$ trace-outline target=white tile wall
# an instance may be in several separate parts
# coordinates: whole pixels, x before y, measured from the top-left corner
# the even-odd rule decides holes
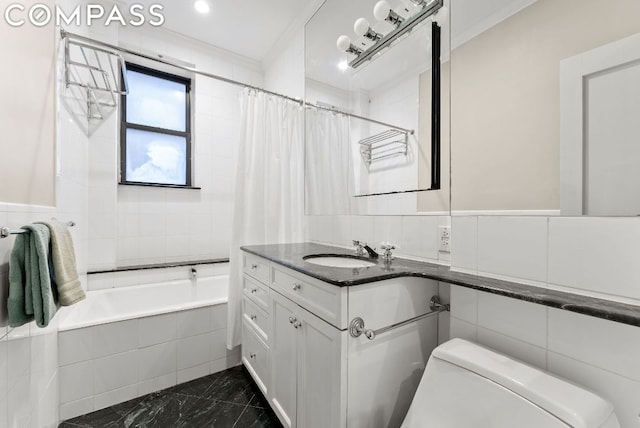
[[[530,282],[541,283],[546,282],[547,264],[547,219],[543,217],[478,217],[477,254],[478,272],[491,275],[514,277]]]
[[[38,329],[33,322],[18,328],[8,328],[6,297],[8,293],[8,265],[15,238],[11,237],[0,240],[0,293],[0,321],[0,426],[13,427],[37,426],[42,427],[56,427],[58,422],[58,370],[57,315],[47,329]],[[58,178],[58,192],[73,192],[73,196],[67,194],[64,198],[58,194],[57,208],[0,203],[0,226],[8,226],[16,228],[34,221],[47,220],[54,216],[62,220],[73,219],[78,224],[71,230],[75,245],[79,274],[86,272],[86,261],[83,256],[86,251],[86,225],[82,220],[86,215],[82,207],[85,193],[76,178],[82,168],[82,148],[74,147],[78,144],[73,138],[73,133],[68,133],[69,140],[61,143],[61,174]],[[67,167],[67,155],[74,149],[78,149],[81,153],[73,158],[79,164],[74,168]]]
[[[438,259],[438,247],[439,243],[438,236],[438,231],[439,221],[437,216],[402,216],[401,219],[402,223],[401,227],[402,235],[400,242],[402,247],[397,251],[403,254],[431,259]]]
[[[93,347],[92,358],[96,359],[104,356],[117,354],[137,349],[138,345],[138,319],[104,324],[93,327],[92,331],[93,341]]]
[[[452,221],[452,240],[451,269],[532,284],[537,286],[588,295],[633,304],[640,305],[640,289],[636,286],[640,280],[640,248],[637,244],[640,240],[640,218],[558,217],[488,216],[453,216]]]
[[[211,359],[211,335],[207,333],[199,335],[177,340],[177,366],[178,370],[182,370],[202,365],[208,364]]]
[[[570,312],[549,308],[549,350],[562,355],[588,363],[597,367],[601,367],[640,382],[640,328],[624,324],[609,322],[604,322],[598,318],[588,317]]]
[[[448,264],[448,254],[438,252],[439,224],[448,224],[449,216],[307,216],[307,236],[310,241],[352,247],[352,240],[359,240],[367,243],[373,248],[379,249],[381,242],[386,241],[394,244],[399,248],[393,251],[395,255]]]
[[[640,403],[637,399],[640,389],[640,328],[597,318],[467,289],[459,286],[451,286],[451,319],[450,338],[458,337],[477,342],[542,369],[553,373],[592,390],[612,403],[623,428],[640,427]],[[477,307],[477,322],[474,314]]]
[[[478,217],[474,216],[453,216],[451,219],[451,268],[460,271],[468,271],[475,273],[478,267],[477,260],[478,245],[477,242]]]
[[[210,308],[201,308],[188,311],[179,312],[176,314],[177,330],[177,338],[181,339],[197,335],[203,334],[210,331],[211,327],[211,320],[212,312]]]
[[[94,410],[98,410],[118,404],[132,399],[138,397],[138,389],[137,384],[133,384],[113,390],[111,390],[101,394],[96,394],[93,398],[93,404]]]
[[[60,401],[64,403],[80,400],[93,395],[93,360],[89,360],[60,367],[59,371],[60,381]]]
[[[118,186],[117,138],[118,130],[118,115],[114,114],[92,135],[89,153],[90,172],[88,186],[90,190],[89,209],[89,266],[93,271],[123,266],[228,257],[229,251],[237,151],[240,135],[240,120],[239,87],[197,75],[194,86],[194,185],[202,188],[195,190]],[[156,29],[152,36],[136,30],[122,29],[112,41],[123,42],[132,48],[161,53],[195,64],[197,68],[258,86],[263,84],[261,64],[204,44],[199,44]]]
[[[240,361],[239,349],[226,351],[226,304],[189,310],[61,332],[58,351],[60,364],[60,405],[59,410],[61,418],[67,419],[175,385],[199,377],[237,365]],[[218,272],[220,268],[208,268],[212,272]]]
[[[175,373],[177,349],[175,339],[169,342],[142,348],[138,352],[139,356],[138,377],[138,381],[144,381],[169,375]]]
[[[94,394],[99,394],[137,383],[138,371],[138,361],[143,355],[135,350],[98,358],[93,360],[93,390]]]
[[[138,347],[145,347],[166,342],[173,341],[177,338],[177,333],[176,313],[170,313],[156,316],[142,318],[138,320]]]
[[[563,286],[621,297],[634,299],[640,302],[640,289],[637,285],[640,281],[640,245],[640,218],[597,218],[593,217],[573,218],[560,218],[549,218],[549,271],[548,282],[553,286]]]
[[[516,338],[543,348],[546,348],[547,322],[547,307],[540,305],[510,298],[487,293],[478,292],[478,326],[483,327],[510,337]]]

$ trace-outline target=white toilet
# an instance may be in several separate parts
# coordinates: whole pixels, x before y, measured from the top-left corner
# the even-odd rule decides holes
[[[620,428],[612,405],[595,394],[559,378],[468,341],[460,339],[452,339],[433,351],[403,424],[402,428],[434,427],[439,428]]]

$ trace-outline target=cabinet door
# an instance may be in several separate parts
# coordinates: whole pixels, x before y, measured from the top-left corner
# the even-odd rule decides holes
[[[271,379],[269,393],[269,400],[273,408],[283,425],[287,428],[296,427],[297,356],[297,342],[298,330],[295,326],[298,321],[297,316],[299,309],[297,305],[276,292],[272,292],[271,315],[272,323],[270,345]]]
[[[298,329],[298,385],[297,428],[324,428],[329,427],[338,428],[346,426],[346,390],[347,368],[346,360],[347,338],[348,331],[341,331],[309,312],[300,307],[299,311],[302,324]]]

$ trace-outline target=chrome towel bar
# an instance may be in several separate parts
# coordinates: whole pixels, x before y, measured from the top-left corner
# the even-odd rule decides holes
[[[352,320],[349,327],[349,331],[351,336],[356,338],[364,334],[369,340],[373,340],[378,335],[397,328],[401,327],[430,316],[437,313],[450,310],[450,305],[441,303],[438,295],[431,297],[430,306],[431,311],[407,320],[385,327],[376,330],[366,329],[364,321],[361,317],[357,317]]]
[[[11,235],[17,234],[21,234],[27,232],[27,230],[21,228],[15,229],[7,227],[0,227],[0,239],[9,237]],[[75,226],[75,222],[71,221],[65,223],[68,227],[72,227]],[[52,220],[57,220],[54,218],[52,218]]]

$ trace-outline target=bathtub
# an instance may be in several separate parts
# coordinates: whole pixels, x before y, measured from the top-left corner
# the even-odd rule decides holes
[[[87,292],[86,299],[66,309],[59,324],[59,331],[63,331],[130,319],[145,317],[166,313],[226,303],[228,292],[228,275],[199,278],[193,282],[189,280],[180,280],[156,284],[150,284],[92,291]]]
[[[60,311],[58,343],[58,354],[60,419],[64,420],[94,411],[241,364],[239,346],[230,352],[226,348],[228,276],[199,277],[193,284],[190,280],[179,280],[155,284],[130,286],[89,291],[85,300]]]

